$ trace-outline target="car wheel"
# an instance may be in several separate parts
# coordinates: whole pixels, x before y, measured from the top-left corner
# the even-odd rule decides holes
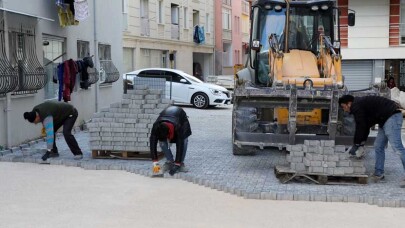
[[[192,96],[192,101],[191,99],[192,104],[195,108],[202,109],[204,109],[208,107],[209,103],[209,99],[207,95],[203,93],[197,93]]]

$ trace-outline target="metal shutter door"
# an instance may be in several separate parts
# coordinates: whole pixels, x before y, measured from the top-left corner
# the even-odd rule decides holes
[[[373,73],[373,60],[345,60],[347,61],[342,61],[342,73],[345,78],[345,84],[349,90],[353,90],[364,89],[370,87],[371,81],[372,83]]]

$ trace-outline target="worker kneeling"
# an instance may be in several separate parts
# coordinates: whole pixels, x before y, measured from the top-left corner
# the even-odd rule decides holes
[[[187,149],[188,137],[192,134],[190,125],[186,113],[182,108],[175,106],[170,106],[162,111],[153,125],[150,138],[150,148],[153,165],[153,173],[156,174],[160,171],[160,166],[158,162],[157,149],[158,140],[166,159],[166,161],[162,169],[162,173],[168,170],[170,175],[173,175],[178,172],[188,172],[184,164],[184,161]],[[173,159],[173,155],[170,147],[172,143],[176,143],[176,153],[175,160]]]

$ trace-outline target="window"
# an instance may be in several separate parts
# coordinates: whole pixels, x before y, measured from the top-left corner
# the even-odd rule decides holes
[[[122,5],[123,21],[123,29],[126,30],[128,29],[128,11],[127,0],[122,0]]]
[[[400,5],[400,36],[400,44],[405,44],[405,0],[401,0]]]
[[[111,60],[111,45],[103,44],[99,44],[99,49],[98,47],[99,55],[99,59],[102,60]]]
[[[158,3],[158,15],[157,13],[158,19],[158,23],[160,24],[164,24],[164,11],[163,0],[159,0]]]
[[[143,77],[160,77],[162,74],[162,72],[157,70],[147,70],[145,71],[141,71],[138,75],[138,76]]]
[[[210,15],[208,12],[206,15],[205,29],[206,27],[206,33],[210,33]]]
[[[222,3],[225,5],[231,6],[231,0],[222,0]]]
[[[231,61],[232,57],[231,44],[229,43],[223,43],[223,66],[230,66],[232,65]]]
[[[16,89],[11,95],[24,94],[29,94],[36,93],[40,89],[44,88],[47,82],[47,78],[45,70],[38,58],[36,49],[37,45],[36,38],[34,30],[30,28],[26,29],[27,28],[9,28],[8,41],[9,48],[10,64],[18,70],[18,85]],[[26,25],[22,25],[22,27]]]
[[[167,71],[165,71],[165,76],[171,76],[172,80],[172,82],[179,83],[184,83],[179,81],[182,79],[184,79],[184,78],[176,73]],[[184,84],[191,84],[187,82],[187,83]]]
[[[45,99],[54,99],[58,97],[58,89],[59,91],[58,84],[53,83],[54,77],[57,78],[56,72],[57,66],[64,61],[64,39],[57,37],[53,37],[44,35],[43,40],[50,44],[43,46],[44,60],[44,66],[48,81],[44,89],[45,95]]]
[[[100,65],[100,79],[101,83],[105,84],[114,82],[118,80],[120,75],[112,60],[111,55],[111,45],[103,44],[99,44],[98,46]]]
[[[79,59],[83,59],[85,57],[90,56],[90,51],[89,42],[87,41],[77,41],[77,58]]]
[[[223,22],[222,20],[223,25],[223,29],[231,30],[231,11],[228,9],[223,8],[222,12],[222,16]]]
[[[134,48],[123,48],[123,54],[124,58],[123,59],[123,63],[125,71],[126,72],[130,72],[134,70]]]
[[[185,7],[183,9],[183,20],[184,28],[188,28],[189,27],[188,24],[188,9],[189,8]]]
[[[197,10],[193,10],[193,27],[197,26],[195,25],[200,25],[200,12]]]
[[[144,36],[149,36],[150,34],[149,16],[149,4],[148,0],[141,0],[140,3],[140,9],[141,27],[141,35]]]
[[[243,0],[242,1],[242,12],[246,14],[249,14],[249,3],[247,1]]]
[[[179,23],[179,10],[178,5],[174,4],[171,4],[171,24],[178,25]]]
[[[150,50],[148,49],[141,49],[144,57],[149,57],[150,55]]]
[[[242,20],[242,33],[244,33],[248,34],[249,32],[249,18],[245,18],[243,19]]]

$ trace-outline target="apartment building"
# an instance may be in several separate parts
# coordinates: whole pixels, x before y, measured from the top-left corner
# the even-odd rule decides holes
[[[91,55],[95,68],[88,68],[88,79],[83,79],[77,75],[74,87],[68,102],[72,104],[78,109],[79,115],[75,125],[80,124],[90,119],[94,112],[120,99],[123,92],[122,80],[120,76],[122,72],[122,11],[121,4],[116,4],[116,0],[85,0],[80,3],[85,4],[80,19],[78,11],[73,15],[70,6],[65,3],[70,1],[26,0],[0,0],[0,99],[0,147],[10,147],[41,136],[41,125],[34,126],[23,119],[23,112],[31,111],[34,106],[47,100],[58,100],[60,81],[54,81],[58,64],[70,59],[77,61]]]
[[[122,0],[124,19],[123,46],[124,66],[125,71],[128,72],[138,69],[150,67],[165,67],[178,69],[182,70],[203,80],[209,75],[213,75],[214,59],[214,1],[190,0]]]
[[[341,27],[343,66],[343,73],[345,77],[348,88],[353,90],[367,88],[372,83],[387,79],[393,77],[397,85],[401,90],[405,90],[405,0],[368,0],[366,5],[364,0],[338,0],[337,5],[342,10]],[[356,15],[356,24],[352,27],[347,27],[347,16],[349,9],[355,11]]]
[[[234,66],[237,64],[241,64],[245,63],[247,56],[249,37],[249,11],[250,13],[249,1],[243,0],[224,0],[215,2],[215,75],[234,75]]]

